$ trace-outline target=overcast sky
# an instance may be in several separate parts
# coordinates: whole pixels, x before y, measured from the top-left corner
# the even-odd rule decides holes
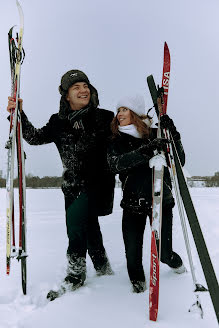
[[[92,84],[98,89],[101,107],[113,110],[120,95],[140,93],[144,95],[147,108],[151,107],[152,103],[146,81],[148,75],[153,74],[157,84],[161,84],[164,41],[168,43],[171,55],[171,70],[168,106],[168,113],[173,119],[181,135],[186,154],[186,168],[191,175],[213,175],[219,168],[218,136],[219,108],[218,86],[219,68],[219,0],[158,0],[154,1],[144,0],[85,0],[81,1],[67,0],[58,1],[48,0],[20,0],[24,13],[24,45],[26,57],[22,66],[21,87],[21,95],[24,100],[24,111],[35,127],[41,127],[46,124],[51,115],[58,111],[60,97],[58,90],[61,76],[69,69],[81,69],[87,74]],[[9,0],[0,2],[0,42],[1,46],[0,75],[0,168],[6,172],[7,153],[4,148],[8,135],[9,126],[6,117],[7,98],[11,91],[7,33],[10,27],[19,24],[19,17],[15,0]],[[50,175],[62,175],[62,164],[54,144],[39,146],[29,146],[25,141],[24,145],[27,156],[26,172],[41,176]]]

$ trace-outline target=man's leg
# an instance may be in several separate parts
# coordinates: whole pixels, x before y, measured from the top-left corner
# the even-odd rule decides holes
[[[98,217],[94,215],[95,216],[89,217],[88,228],[88,252],[90,256],[93,263],[94,267],[97,272],[98,275],[109,275],[113,274],[113,272],[108,259],[103,243],[102,235],[99,224],[98,219]]]
[[[89,191],[89,201],[88,205],[89,213],[88,225],[87,234],[87,243],[88,253],[90,257],[97,272],[97,275],[109,275],[113,274],[103,243],[103,240],[98,219],[97,201],[95,189]]]
[[[124,242],[127,262],[127,266],[129,277],[132,283],[134,292],[140,292],[145,290],[146,286],[145,282],[145,278],[142,261],[143,238],[146,222],[146,214],[144,215],[134,214],[128,210],[124,210],[123,213],[122,227],[123,237]]]
[[[69,245],[67,251],[68,266],[67,271],[67,275],[65,281],[74,285],[83,285],[84,281],[86,277],[86,262],[87,240],[88,211],[88,198],[85,193],[81,193],[78,198],[68,205],[68,201],[66,201],[66,219],[67,233],[69,240]]]
[[[82,193],[77,199],[73,201],[69,199],[65,199],[66,219],[67,233],[69,240],[69,245],[67,251],[67,257],[68,261],[67,274],[63,282],[58,290],[51,290],[47,295],[47,299],[52,301],[64,294],[68,290],[74,290],[78,288],[83,285],[86,278],[86,261],[87,239],[87,226],[88,216],[87,195]]]

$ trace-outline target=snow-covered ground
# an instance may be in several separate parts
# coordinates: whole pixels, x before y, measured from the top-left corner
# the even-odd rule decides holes
[[[178,327],[187,328],[204,328],[209,327],[213,328],[218,326],[209,294],[205,293],[201,295],[202,304],[204,311],[204,319],[202,320],[197,313],[189,313],[188,309],[195,300],[192,281],[190,272],[182,275],[175,274],[165,265],[161,264],[160,281],[160,295],[159,314],[157,323],[150,322],[148,318],[148,290],[141,294],[133,294],[127,274],[125,257],[121,229],[121,210],[119,206],[121,191],[117,187],[113,214],[107,217],[100,218],[100,222],[105,246],[115,274],[114,276],[97,277],[89,257],[87,263],[88,270],[86,284],[75,292],[69,293],[51,303],[46,300],[46,295],[49,290],[58,286],[65,274],[66,262],[65,255],[67,244],[65,225],[64,202],[61,190],[55,189],[33,190],[27,189],[27,236],[28,254],[27,265],[28,283],[27,296],[23,296],[21,288],[20,265],[16,260],[12,260],[11,276],[6,276],[5,257],[5,212],[6,198],[4,189],[0,189],[0,328],[60,328],[64,326],[68,327],[93,328],[140,328],[147,327],[174,328]],[[217,275],[219,271],[219,247],[218,243],[219,229],[219,188],[192,188],[191,192],[212,261]],[[179,217],[176,209],[174,209],[174,250],[180,253],[187,268],[189,268]],[[144,253],[144,264],[147,282],[149,278],[150,229],[148,224],[145,232]],[[197,278],[200,283],[205,284],[204,278],[195,248],[194,243],[191,241]]]

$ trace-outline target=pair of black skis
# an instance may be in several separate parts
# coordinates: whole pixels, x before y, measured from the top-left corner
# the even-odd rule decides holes
[[[176,148],[173,139],[172,141],[172,154],[175,165],[175,167],[181,198],[192,233],[199,257],[206,281],[212,302],[218,322],[219,322],[219,289],[217,280],[208,251],[202,232],[200,226],[196,212],[191,198],[189,190],[183,171]],[[152,75],[147,77],[147,81],[148,85],[156,112],[159,116],[158,103],[157,104],[158,97],[158,90],[156,86]],[[195,292],[207,290],[203,286],[195,283]]]

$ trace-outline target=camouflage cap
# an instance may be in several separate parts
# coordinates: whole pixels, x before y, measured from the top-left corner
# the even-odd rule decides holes
[[[86,75],[86,74],[79,70],[70,70],[63,75],[61,79],[61,84],[59,87],[59,91],[61,95],[63,95],[67,93],[69,88],[75,83],[78,82],[86,82],[90,87],[90,83],[88,78]]]

